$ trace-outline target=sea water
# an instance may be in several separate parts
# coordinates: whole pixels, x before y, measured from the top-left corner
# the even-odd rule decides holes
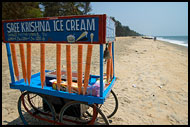
[[[165,41],[171,43],[180,45],[188,47],[188,36],[156,36],[157,40]]]

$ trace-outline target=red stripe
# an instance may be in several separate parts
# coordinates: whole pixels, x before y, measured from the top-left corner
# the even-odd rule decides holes
[[[51,17],[37,18],[33,18],[23,19],[9,20],[2,20],[2,23],[13,22],[27,21],[42,20],[51,20],[60,19],[64,19],[79,18],[86,18],[95,17],[99,17],[99,18],[103,15],[79,15],[81,16],[74,15],[76,16],[65,16],[55,17]]]

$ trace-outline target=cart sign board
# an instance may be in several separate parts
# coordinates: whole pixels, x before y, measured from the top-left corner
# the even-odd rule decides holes
[[[112,41],[112,43],[115,39],[115,23],[110,17],[106,17],[106,42]]]
[[[110,41],[114,41],[115,39],[115,23],[108,17],[104,14],[105,15],[91,15],[75,16],[59,17],[37,18],[32,19],[12,20],[5,20],[2,22],[3,42],[16,43],[57,43],[90,44],[103,44]]]

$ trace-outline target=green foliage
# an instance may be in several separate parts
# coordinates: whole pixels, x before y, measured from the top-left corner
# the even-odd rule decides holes
[[[51,17],[63,15],[62,11],[63,13],[62,7],[64,3],[65,2],[41,2],[41,3],[44,7],[45,9],[43,13],[43,16],[46,17]]]
[[[90,3],[91,2],[84,2],[84,11],[83,12],[85,16],[88,12],[92,11],[92,9]]]
[[[76,15],[82,15],[86,14],[92,10],[90,4],[90,2],[41,2],[41,3],[44,7],[45,8],[44,13],[44,17],[50,17],[59,16]]]
[[[84,13],[79,9],[83,7],[83,4],[80,2],[67,2],[63,5],[64,11],[64,15],[81,15]]]
[[[31,18],[42,17],[42,13],[39,7],[39,2],[2,2],[2,18],[3,20],[16,19]]]
[[[113,17],[110,18],[115,22],[116,28],[116,36],[140,36],[142,35],[136,32],[137,31],[132,30],[127,26],[123,26],[120,22]]]

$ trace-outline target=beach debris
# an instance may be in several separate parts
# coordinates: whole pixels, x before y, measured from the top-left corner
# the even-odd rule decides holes
[[[152,114],[148,114],[147,116],[152,117]]]
[[[160,85],[159,88],[162,88],[164,86]]]
[[[143,50],[145,52],[148,50]]]
[[[144,36],[141,38],[146,39],[153,39],[153,37],[148,36]]]
[[[134,84],[133,83],[132,87],[136,88],[136,85]]]

